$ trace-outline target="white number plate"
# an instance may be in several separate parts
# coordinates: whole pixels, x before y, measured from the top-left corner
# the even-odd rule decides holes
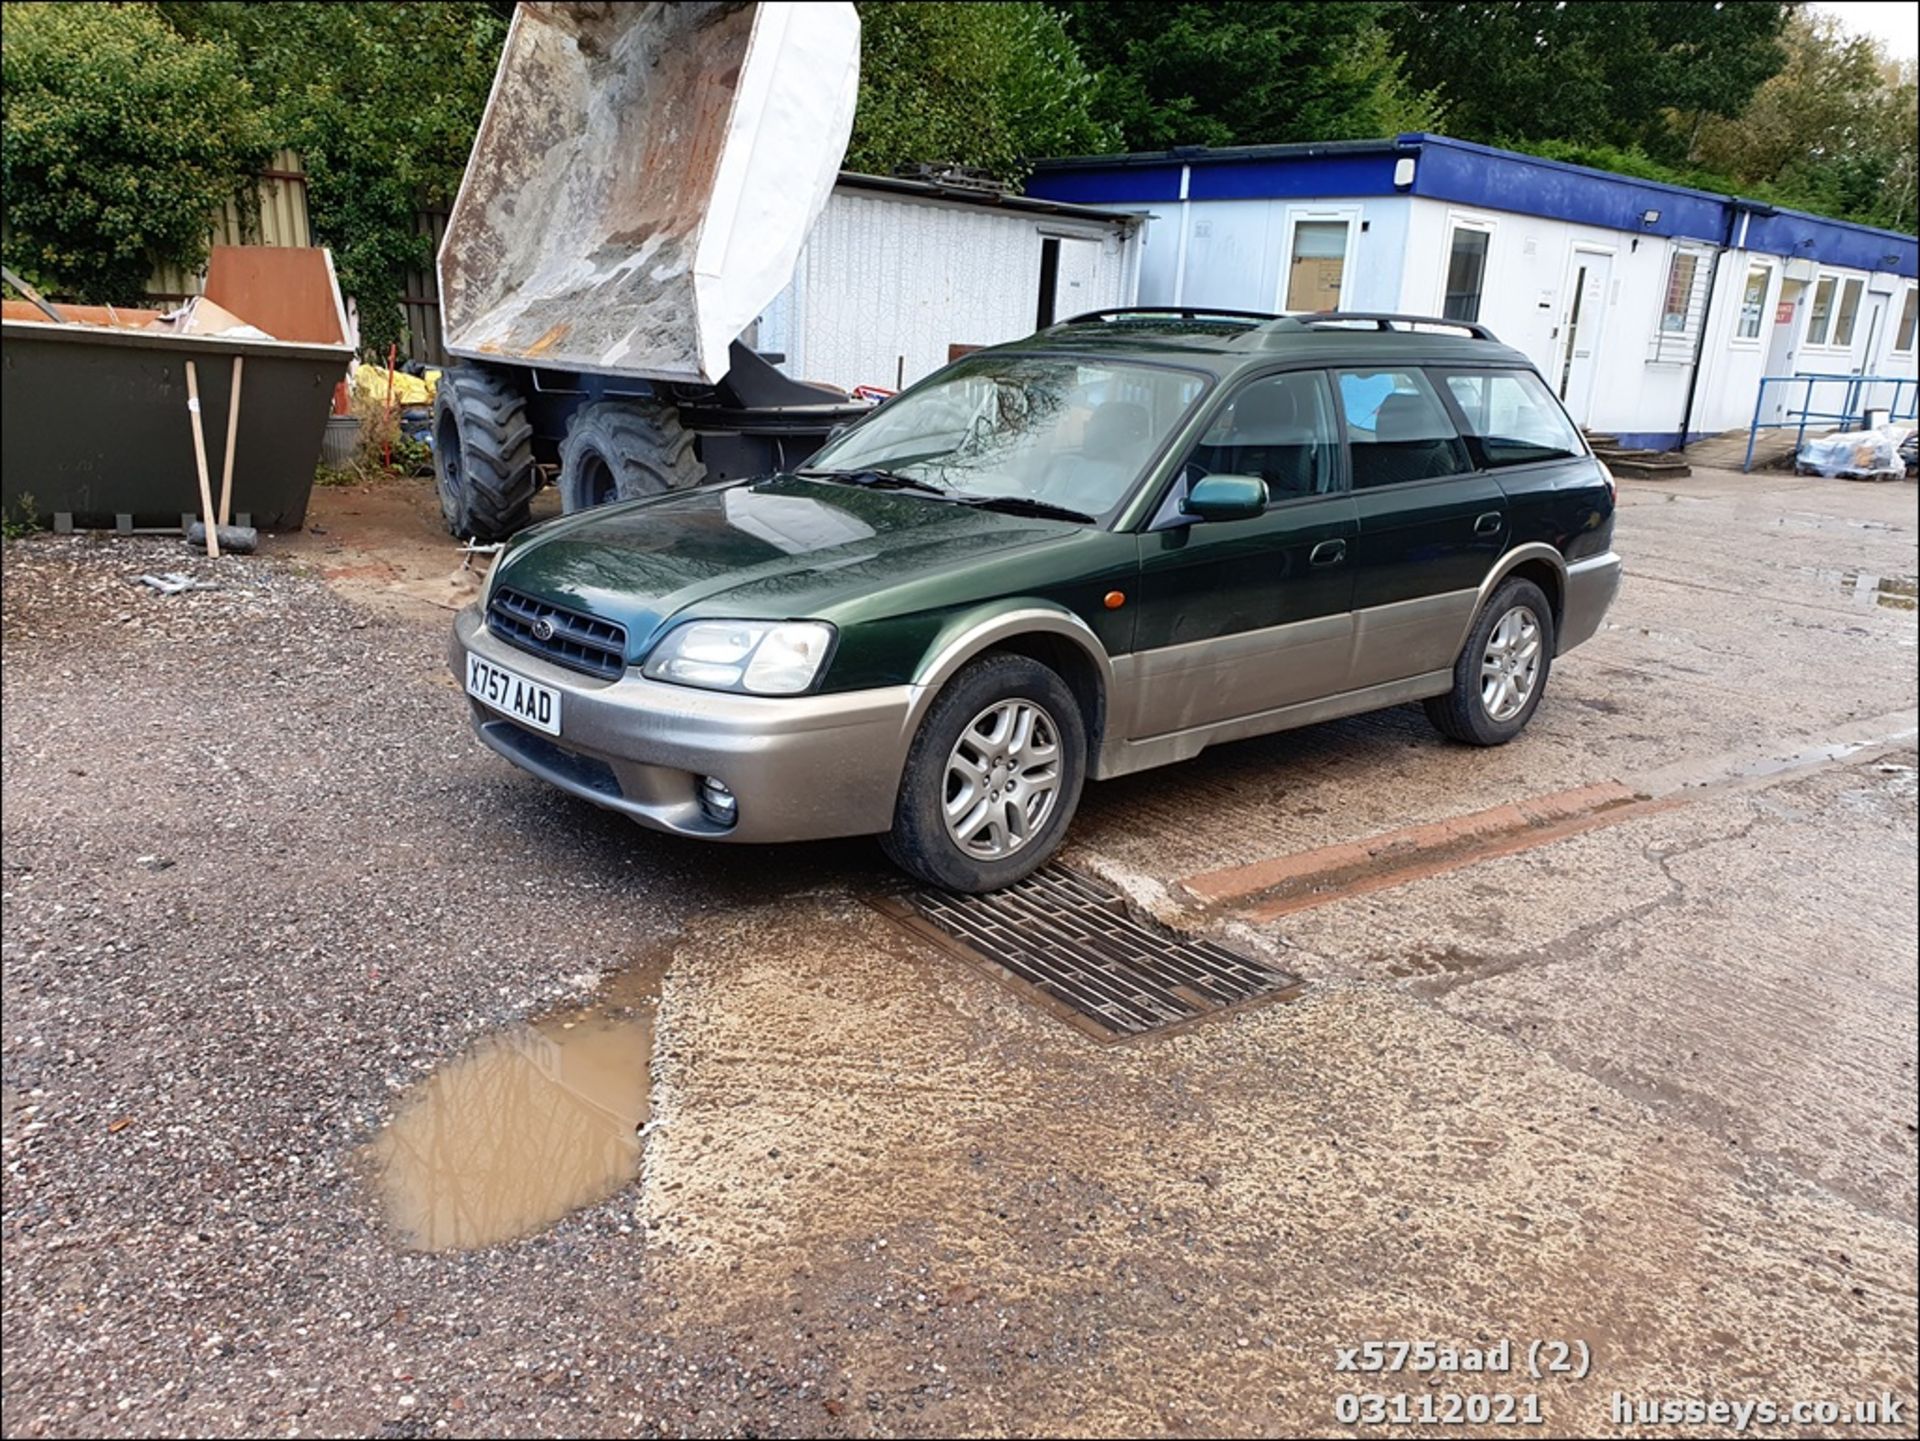
[[[518,721],[554,736],[561,734],[561,696],[557,690],[509,672],[469,652],[467,659],[466,691],[487,705]]]

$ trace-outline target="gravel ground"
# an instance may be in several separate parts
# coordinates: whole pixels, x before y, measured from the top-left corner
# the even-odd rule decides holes
[[[351,1159],[411,1083],[481,1033],[583,995],[602,974],[654,956],[704,908],[756,898],[753,869],[670,845],[519,777],[473,744],[443,663],[444,621],[410,622],[354,609],[298,568],[270,559],[183,560],[177,542],[43,538],[6,544],[4,573],[5,1429],[9,1434],[421,1430],[412,1417],[425,1386],[473,1427],[536,1431],[734,1424],[734,1397],[777,1385],[686,1333],[664,1345],[627,1193],[520,1246],[448,1258],[397,1252]],[[217,579],[223,588],[166,598],[128,582],[148,568]],[[861,848],[827,848],[826,864],[878,865]],[[785,873],[805,883],[807,858],[791,855]]]
[[[1834,739],[1909,738],[1825,768],[1703,794],[1675,811],[1392,890],[1341,897],[1272,928],[1190,910],[1183,920],[1282,953],[1311,982],[1306,998],[1105,1051],[879,917],[860,897],[892,877],[867,841],[750,851],[660,838],[523,777],[474,742],[443,654],[448,621],[428,495],[320,496],[326,544],[214,564],[164,542],[42,537],[4,547],[0,853],[4,856],[0,1334],[6,1434],[672,1434],[1325,1433],[1338,1348],[1376,1337],[1592,1339],[1600,1360],[1587,1387],[1543,1387],[1549,1435],[1609,1431],[1604,1397],[1914,1396],[1914,615],[1851,594],[1855,575],[1913,576],[1912,489],[1714,475],[1627,492],[1628,588],[1603,634],[1565,666],[1527,739],[1489,753],[1441,746],[1410,707],[1241,746],[1092,792],[1067,853],[1158,905],[1195,871],[1347,841],[1603,778],[1788,755]],[[483,1036],[585,1000],[613,973],[658,985],[652,1133],[638,1183],[533,1237],[475,1252],[420,1255],[397,1246],[357,1157],[415,1083]],[[143,569],[185,570],[222,586],[166,599],[128,583]],[[369,557],[399,515],[420,555]]]

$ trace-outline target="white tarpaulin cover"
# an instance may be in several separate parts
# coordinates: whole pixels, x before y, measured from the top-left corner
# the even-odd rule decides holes
[[[1896,479],[1905,474],[1905,463],[1900,454],[1900,447],[1912,431],[1910,426],[1888,424],[1874,429],[1836,433],[1821,437],[1809,437],[1802,444],[1796,457],[1797,467],[1802,473],[1816,473],[1822,476],[1858,479]]]
[[[727,347],[785,286],[837,176],[851,128],[858,85],[859,23],[851,3],[736,3],[523,3],[516,13],[438,260],[446,347],[455,355],[561,369],[681,381],[715,381],[727,371]]]

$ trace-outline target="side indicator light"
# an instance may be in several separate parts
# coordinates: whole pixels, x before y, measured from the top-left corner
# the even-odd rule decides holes
[[[1114,610],[1121,608],[1125,603],[1126,598],[1123,592],[1115,590],[1107,592],[1104,598],[1104,604],[1107,609]]]

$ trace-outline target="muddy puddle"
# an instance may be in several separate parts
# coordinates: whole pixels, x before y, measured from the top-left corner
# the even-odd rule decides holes
[[[604,1200],[631,1182],[638,1173],[649,1110],[649,1081],[658,972],[626,973],[605,987],[591,1004],[486,1037],[412,1088],[386,1128],[361,1155],[397,1241],[411,1249],[437,1251],[483,1247],[539,1232],[578,1208]]]

